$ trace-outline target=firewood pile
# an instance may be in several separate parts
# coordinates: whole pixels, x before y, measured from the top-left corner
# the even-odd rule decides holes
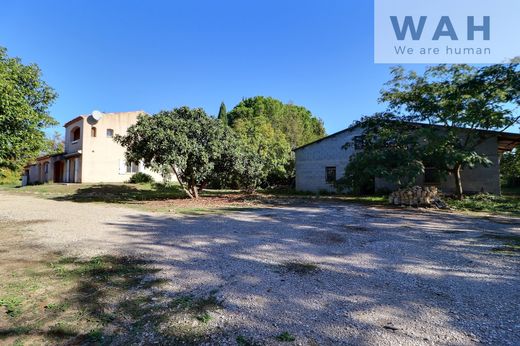
[[[419,207],[435,207],[444,209],[448,206],[444,203],[441,198],[441,192],[436,186],[427,187],[415,186],[410,188],[400,189],[391,193],[389,197],[389,203],[395,205],[399,205]]]

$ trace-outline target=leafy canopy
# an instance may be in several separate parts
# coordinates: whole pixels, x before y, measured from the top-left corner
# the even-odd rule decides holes
[[[520,105],[520,74],[517,64],[487,66],[478,68],[467,65],[441,65],[428,67],[422,75],[396,67],[391,70],[393,77],[381,93],[380,101],[388,105],[388,113],[392,114],[389,120],[401,125],[407,122],[415,122],[434,126],[421,126],[411,129],[404,127],[400,129],[381,122],[369,130],[378,135],[385,131],[382,138],[372,137],[375,141],[374,146],[378,149],[379,153],[369,146],[365,151],[356,154],[358,161],[369,160],[370,155],[378,155],[381,166],[377,166],[373,173],[383,172],[392,164],[392,160],[400,159],[403,163],[403,179],[398,179],[392,174],[387,175],[395,182],[407,180],[421,173],[416,164],[409,166],[409,162],[420,161],[436,168],[444,178],[451,174],[454,178],[457,196],[462,197],[462,181],[460,173],[462,169],[470,169],[478,165],[486,166],[492,164],[491,160],[476,149],[493,135],[480,130],[504,131],[519,122],[518,106]],[[404,157],[393,157],[396,146],[400,148],[410,148],[409,155]],[[377,141],[391,141],[393,146],[377,145]],[[415,134],[402,134],[412,130]]]
[[[7,50],[0,46],[0,169],[7,169],[16,170],[36,157],[45,148],[46,142],[44,128],[58,124],[48,113],[48,109],[57,97],[56,92],[41,79],[41,72],[36,64],[24,65],[19,58],[11,58],[7,56]]]
[[[314,116],[306,108],[290,104],[285,104],[278,100],[268,97],[257,96],[243,100],[227,114],[229,123],[249,149],[257,154],[263,167],[264,184],[283,182],[289,181],[294,174],[294,156],[292,149],[323,137],[325,133],[322,121]]]
[[[223,124],[228,125],[228,120],[226,107],[224,103],[225,102],[221,102],[220,109],[219,107],[218,119],[220,119],[221,120]]]
[[[126,148],[126,158],[128,162],[136,162],[143,161],[145,166],[155,168],[167,168],[174,172],[181,186],[189,197],[194,198],[199,197],[199,192],[215,174],[226,174],[243,173],[243,164],[241,148],[230,128],[217,119],[209,117],[201,108],[193,109],[182,107],[167,111],[162,111],[152,116],[140,115],[136,124],[131,126],[125,136],[116,136],[115,140]]]
[[[504,183],[509,186],[520,186],[520,154],[518,146],[513,151],[504,153],[500,161],[500,167],[501,177]]]
[[[380,113],[373,116],[363,118],[355,124],[362,129],[363,135],[356,138],[357,142],[362,148],[357,148],[354,142],[345,143],[344,149],[354,151],[349,163],[346,168],[344,177],[338,180],[336,185],[339,190],[350,189],[357,193],[363,192],[364,188],[373,182],[374,177],[381,178],[400,187],[406,187],[412,185],[418,175],[424,172],[424,166],[421,160],[421,146],[418,139],[420,127],[414,124],[402,121],[390,113]]]

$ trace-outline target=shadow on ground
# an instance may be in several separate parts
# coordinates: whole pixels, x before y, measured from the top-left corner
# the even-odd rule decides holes
[[[65,335],[87,342],[140,343],[233,344],[281,344],[281,335],[292,336],[300,343],[310,345],[371,344],[469,344],[479,342],[495,344],[520,344],[519,317],[520,300],[517,252],[504,253],[493,249],[520,240],[518,224],[500,224],[481,219],[438,213],[411,213],[337,204],[313,205],[292,207],[264,208],[219,216],[176,217],[129,213],[125,218],[108,224],[125,238],[123,242],[111,243],[109,239],[89,239],[90,246],[118,248],[121,253],[132,258],[145,258],[153,265],[150,272],[140,269],[149,262],[123,262],[109,258],[102,259],[99,266],[86,263],[87,270],[69,271],[79,276],[80,284],[63,298],[86,308],[86,316],[99,322],[99,328],[82,335]],[[4,329],[4,336],[17,331]]]
[[[199,297],[215,291],[223,306],[223,316],[234,316],[222,324],[215,324],[212,332],[232,339],[238,335],[260,342],[272,342],[275,335],[288,331],[305,343],[331,344],[346,343],[364,344],[405,342],[415,344],[423,342],[470,343],[479,340],[493,343],[516,344],[520,342],[518,309],[520,300],[517,251],[496,252],[497,247],[520,241],[518,225],[499,224],[473,218],[439,213],[410,213],[331,204],[320,207],[314,205],[289,208],[260,209],[218,217],[190,217],[176,218],[128,215],[128,222],[114,224],[124,231],[128,238],[127,251],[155,254],[156,263],[173,283],[172,292],[188,290]],[[316,268],[304,274],[289,270],[291,263]],[[230,337],[226,331],[234,331]]]

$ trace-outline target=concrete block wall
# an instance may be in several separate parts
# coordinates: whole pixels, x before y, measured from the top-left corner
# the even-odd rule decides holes
[[[343,145],[362,133],[358,127],[354,129],[342,131],[336,135],[325,138],[318,142],[295,151],[296,159],[296,189],[299,191],[309,191],[313,192],[326,191],[334,192],[336,190],[333,185],[326,182],[326,167],[336,167],[336,179],[340,178],[344,175],[344,171],[349,161],[350,156],[354,153],[354,148],[342,149]]]
[[[313,192],[326,191],[334,192],[335,188],[326,182],[326,167],[336,166],[336,179],[341,178],[352,154],[355,152],[353,146],[346,150],[342,149],[343,145],[354,137],[362,135],[362,129],[355,128],[350,130],[346,130],[303,148],[296,150],[296,190],[301,191],[309,191]],[[472,169],[466,169],[461,172],[463,188],[466,193],[476,193],[482,191],[495,194],[500,194],[500,170],[497,138],[493,136],[477,147],[476,151],[485,154],[494,164],[489,167],[478,166]],[[441,182],[439,187],[443,192],[450,193],[455,192],[454,176],[448,176],[446,180]],[[376,177],[375,182],[376,191],[380,189],[394,190],[396,186]],[[424,176],[420,176],[417,180],[417,185],[423,185]]]

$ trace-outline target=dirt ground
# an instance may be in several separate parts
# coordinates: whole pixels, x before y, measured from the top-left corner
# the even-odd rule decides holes
[[[20,238],[23,257],[29,259],[35,251],[59,252],[84,258],[101,255],[137,255],[153,262],[168,283],[157,295],[157,304],[161,304],[169,295],[188,294],[194,297],[214,296],[220,308],[212,310],[201,343],[211,344],[248,345],[256,344],[343,345],[470,345],[480,343],[498,345],[520,345],[520,273],[519,268],[520,220],[500,218],[492,220],[445,213],[382,209],[358,205],[320,202],[251,209],[214,215],[186,216],[169,213],[150,213],[117,206],[49,200],[0,193],[0,221],[30,223]],[[154,329],[142,335],[142,344],[161,342],[161,330]],[[9,266],[9,252],[0,252],[2,266]]]

